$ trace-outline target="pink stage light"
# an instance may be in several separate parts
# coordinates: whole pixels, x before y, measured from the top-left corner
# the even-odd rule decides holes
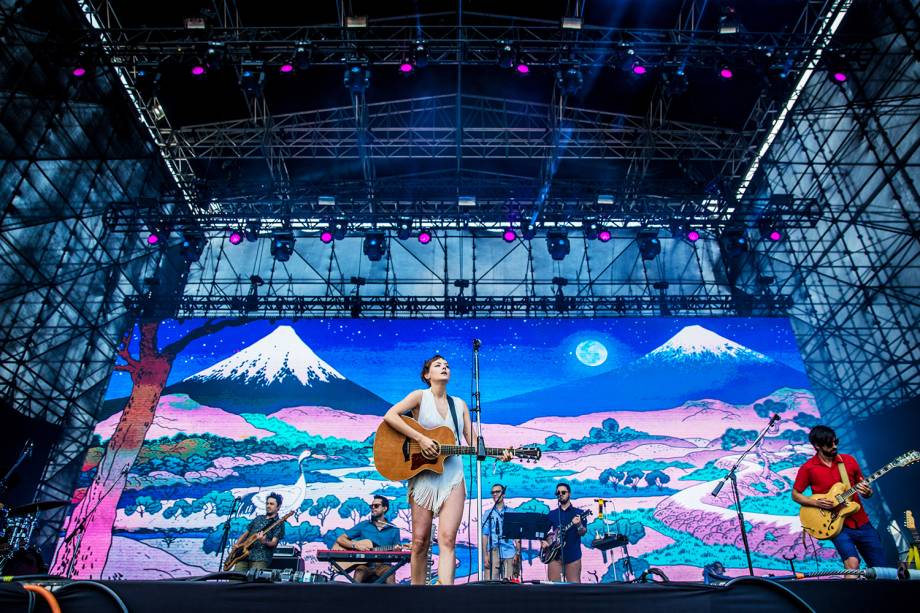
[[[832,76],[834,81],[841,83],[846,82],[848,77],[845,72],[839,71],[835,71]]]
[[[781,240],[782,239],[782,235],[780,231],[776,230],[772,230],[769,234],[768,237],[771,241],[776,242]]]
[[[201,76],[205,74],[206,70],[204,66],[202,65],[196,65],[191,68],[191,74],[195,76]]]
[[[430,243],[432,239],[432,233],[428,230],[421,230],[418,235],[418,242],[422,244],[426,244]]]
[[[528,65],[522,63],[517,65],[516,69],[519,74],[524,75],[529,74],[530,70]]]
[[[731,69],[726,67],[723,67],[720,71],[720,77],[727,80],[727,79],[731,79],[733,77],[733,73]]]
[[[293,72],[294,70],[294,66],[290,63],[285,63],[280,66],[279,71],[280,72],[284,74],[288,74]]]
[[[511,227],[504,229],[503,236],[503,240],[510,243],[515,241],[517,237],[515,232]]]
[[[606,229],[601,229],[598,233],[598,239],[602,242],[608,242],[613,237],[610,231]]]
[[[408,74],[412,72],[414,68],[412,64],[408,62],[404,62],[400,64],[399,69],[403,74]]]
[[[334,237],[331,231],[326,230],[321,233],[320,238],[321,241],[326,244],[331,243]]]
[[[152,233],[148,235],[147,239],[147,243],[150,245],[154,245],[158,244],[160,240],[159,236],[155,233]]]
[[[72,76],[79,78],[85,76],[87,71],[84,67],[80,66],[79,66],[72,69]]]
[[[698,231],[694,230],[689,230],[686,234],[686,236],[687,240],[691,242],[695,242],[699,240],[700,239],[700,235]]]
[[[243,240],[243,235],[238,231],[235,230],[230,233],[229,238],[229,242],[233,245],[239,245]]]

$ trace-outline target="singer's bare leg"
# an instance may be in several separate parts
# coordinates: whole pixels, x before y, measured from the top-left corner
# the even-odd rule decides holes
[[[419,505],[410,497],[412,528],[411,555],[410,559],[411,579],[411,585],[424,585],[427,572],[427,556],[430,543],[431,527],[433,519],[433,512]]]
[[[453,489],[443,504],[439,515],[438,534],[439,555],[438,568],[438,577],[441,584],[453,584],[456,570],[456,537],[463,516],[465,497],[465,482],[461,480]]]

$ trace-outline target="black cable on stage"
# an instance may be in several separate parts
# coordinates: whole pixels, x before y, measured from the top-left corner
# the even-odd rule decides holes
[[[58,594],[71,591],[80,588],[92,588],[100,590],[109,595],[117,604],[123,613],[129,613],[128,609],[122,599],[112,589],[105,585],[96,581],[82,580],[78,580],[55,589],[53,593]]]
[[[767,587],[782,594],[803,610],[812,613],[816,613],[815,609],[810,606],[806,601],[783,585],[772,580],[765,578],[753,576],[741,576],[728,581],[722,589],[730,587],[742,583],[748,583]]]
[[[244,581],[246,580],[246,574],[232,571],[226,572],[218,572],[199,576],[182,578],[171,580],[188,581],[193,582],[215,580],[223,580],[221,579]]]
[[[28,602],[27,613],[33,613],[35,605],[35,594],[33,591],[25,590],[28,597]]]

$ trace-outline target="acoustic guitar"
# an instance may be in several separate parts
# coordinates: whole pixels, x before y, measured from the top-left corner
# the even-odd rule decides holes
[[[813,500],[825,499],[834,501],[835,506],[830,509],[807,506],[800,507],[800,518],[803,530],[815,538],[821,540],[831,539],[839,535],[844,526],[845,519],[860,509],[862,505],[850,499],[857,491],[855,485],[847,489],[843,483],[839,482],[832,486],[828,492],[809,496]],[[920,452],[914,450],[901,455],[862,481],[865,485],[871,483],[895,468],[907,466],[916,462],[920,461]]]
[[[477,455],[476,447],[456,445],[456,438],[452,429],[446,426],[427,429],[414,419],[406,416],[399,416],[409,427],[433,440],[438,447],[438,455],[434,458],[428,458],[423,455],[418,443],[392,428],[385,421],[381,424],[376,433],[373,450],[375,467],[382,476],[391,481],[400,481],[409,479],[424,471],[443,472],[443,465],[446,457],[453,455]],[[527,461],[538,461],[543,453],[537,448],[517,448],[510,450],[514,457]],[[501,457],[506,450],[501,448],[486,448],[486,455],[492,457]]]
[[[250,554],[250,548],[255,544],[258,538],[258,532],[248,536],[243,542],[233,548],[228,558],[224,564],[223,569],[226,572],[231,570],[236,563],[246,559]],[[288,513],[260,531],[266,535],[273,529],[284,522],[293,515],[293,511],[289,511]]]
[[[371,540],[367,539],[361,539],[353,542],[356,544],[366,545],[366,549],[353,549],[345,548],[337,543],[333,543],[332,550],[339,551],[354,551],[358,553],[381,552],[407,551],[401,544],[395,547],[389,546],[382,546],[378,547],[374,546]],[[354,562],[344,561],[338,561],[338,565],[344,572],[356,566],[369,565],[369,561],[363,561],[359,560]]]

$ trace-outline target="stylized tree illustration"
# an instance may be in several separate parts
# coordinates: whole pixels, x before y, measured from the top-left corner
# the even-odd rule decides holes
[[[547,514],[550,510],[550,507],[536,498],[526,501],[514,509],[517,512],[530,512]]]
[[[132,390],[115,430],[108,441],[92,483],[69,519],[50,572],[57,575],[69,574],[73,578],[99,579],[101,575],[112,543],[112,531],[118,501],[124,490],[128,474],[136,459],[150,427],[161,395],[177,355],[193,342],[231,325],[240,325],[242,321],[224,320],[220,321],[208,320],[205,324],[159,350],[157,338],[160,322],[144,322],[139,325],[140,337],[138,358],[130,354],[131,329],[125,334],[116,353],[125,363],[115,365],[115,370],[131,373]]]
[[[663,490],[663,485],[670,481],[670,477],[662,471],[657,469],[651,471],[645,475],[645,479],[649,486],[657,486],[659,490]]]
[[[614,490],[618,490],[619,484],[622,483],[626,476],[626,472],[610,468],[603,470],[599,476],[599,482],[603,485],[608,485],[612,486]]]
[[[642,469],[631,469],[622,484],[631,486],[634,491],[637,490],[640,481],[643,477],[645,473]]]
[[[142,518],[145,513],[156,513],[162,509],[162,505],[160,501],[149,496],[139,496],[135,501],[135,503],[126,507],[125,510],[126,515],[131,515],[136,511]]]
[[[309,513],[312,516],[320,518],[319,519],[322,526],[328,514],[342,503],[339,498],[333,495],[327,495],[318,499],[314,505],[310,508]]]
[[[409,504],[403,496],[390,501],[390,512],[394,518],[398,518],[404,522],[405,528],[406,530],[411,531],[411,509]]]
[[[356,497],[350,497],[342,504],[337,511],[340,517],[344,519],[351,518],[354,523],[358,523],[361,517],[370,514],[371,508],[363,499]]]
[[[298,508],[294,510],[294,516],[297,521],[299,521],[301,513],[308,512],[312,506],[314,502],[313,500],[308,498],[308,499],[303,500]]]
[[[234,496],[228,492],[211,491],[206,494],[192,503],[192,512],[203,512],[203,517],[213,514],[220,516],[224,516],[229,514],[232,508],[234,500]]]

